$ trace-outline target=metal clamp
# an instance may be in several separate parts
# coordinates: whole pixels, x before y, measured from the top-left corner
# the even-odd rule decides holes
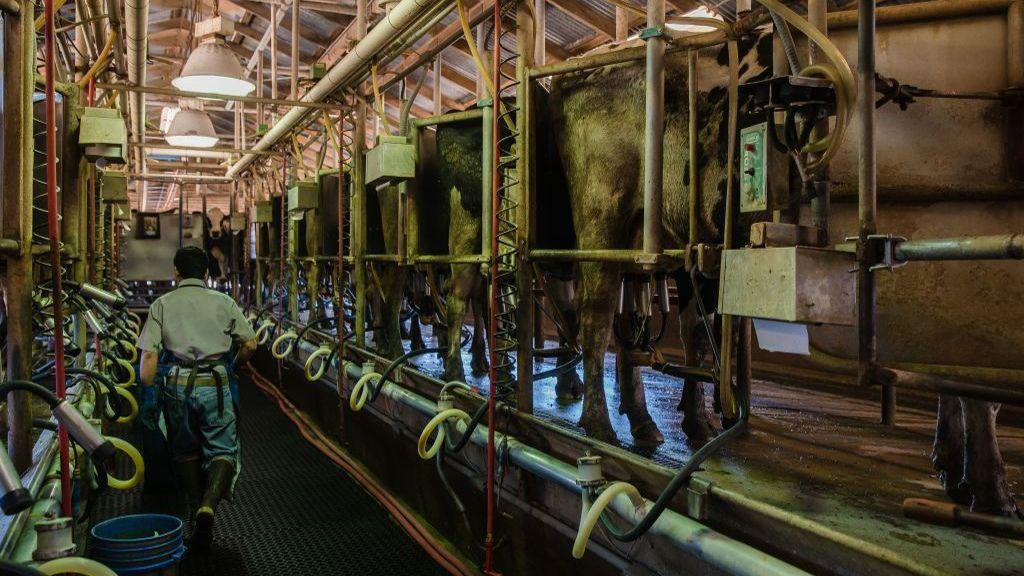
[[[895,253],[896,247],[903,242],[907,241],[907,237],[895,236],[891,234],[873,234],[866,237],[867,242],[872,249],[870,253],[878,255],[874,263],[869,267],[869,271],[873,272],[884,269],[891,271],[906,265],[907,261],[901,261],[896,258]],[[855,236],[845,237],[846,242],[859,242],[859,237]],[[849,272],[856,272],[856,268]]]
[[[649,27],[641,30],[639,34],[639,38],[644,40],[648,40],[654,38],[664,37],[666,38],[668,37],[665,31],[665,27]]]
[[[708,504],[710,492],[714,484],[713,482],[696,476],[692,476],[687,489],[687,515],[696,520],[702,521],[707,519],[709,515],[708,510]]]

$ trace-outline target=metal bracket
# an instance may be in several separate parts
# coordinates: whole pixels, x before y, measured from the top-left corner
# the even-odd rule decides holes
[[[880,255],[874,265],[870,266],[869,271],[873,272],[884,269],[891,271],[906,265],[906,261],[898,261],[895,256],[895,252],[896,246],[903,242],[907,241],[907,237],[895,236],[891,234],[874,234],[867,236],[867,243],[875,245],[873,253]],[[846,242],[859,242],[859,237],[855,236],[845,237]],[[857,272],[855,267],[851,272]]]
[[[664,27],[650,27],[644,29],[640,31],[639,36],[640,39],[647,40],[654,38],[663,37],[667,37]]]
[[[710,491],[714,483],[711,481],[695,476],[691,477],[687,491],[687,515],[694,519],[702,521],[708,519],[708,503]]]

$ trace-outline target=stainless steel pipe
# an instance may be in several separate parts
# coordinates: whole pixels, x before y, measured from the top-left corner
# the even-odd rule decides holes
[[[425,12],[444,0],[402,0],[349,52],[315,85],[303,96],[302,101],[309,102],[320,102],[337,90],[346,86],[353,80],[366,72],[372,59],[398,35],[404,32]],[[293,108],[280,118],[254,147],[257,150],[267,150],[280,141],[307,116],[308,110]],[[231,178],[237,178],[257,157],[253,154],[246,154],[233,164],[226,175]],[[421,35],[427,30],[421,30]]]
[[[968,237],[907,241],[897,243],[893,250],[895,259],[901,262],[918,261],[992,260],[1024,259],[1024,234],[1005,234],[974,237]]]

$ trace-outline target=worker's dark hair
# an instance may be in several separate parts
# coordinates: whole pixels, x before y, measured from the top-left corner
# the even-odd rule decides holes
[[[208,269],[208,260],[206,252],[201,248],[194,246],[186,246],[177,251],[174,258],[174,266],[179,275],[182,279],[204,279]]]

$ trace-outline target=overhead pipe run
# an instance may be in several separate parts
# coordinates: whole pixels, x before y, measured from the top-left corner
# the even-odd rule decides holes
[[[349,52],[315,85],[302,98],[302,102],[317,102],[322,101],[338,89],[343,87],[351,80],[365,73],[368,69],[374,56],[388,45],[395,37],[403,32],[428,10],[445,0],[402,0]],[[253,148],[258,151],[268,150],[282,139],[308,115],[308,110],[303,108],[292,108],[266,133]],[[231,166],[226,175],[230,178],[237,178],[256,158],[256,154],[246,154]]]
[[[149,0],[125,0],[125,24],[127,44],[127,66],[128,84],[136,86],[146,86]],[[144,141],[146,126],[145,94],[141,92],[133,92],[129,94],[131,127],[133,138],[140,143]],[[136,171],[145,172],[145,156],[140,148],[135,150]],[[146,209],[148,200],[147,187],[143,182],[140,196],[140,209]]]

